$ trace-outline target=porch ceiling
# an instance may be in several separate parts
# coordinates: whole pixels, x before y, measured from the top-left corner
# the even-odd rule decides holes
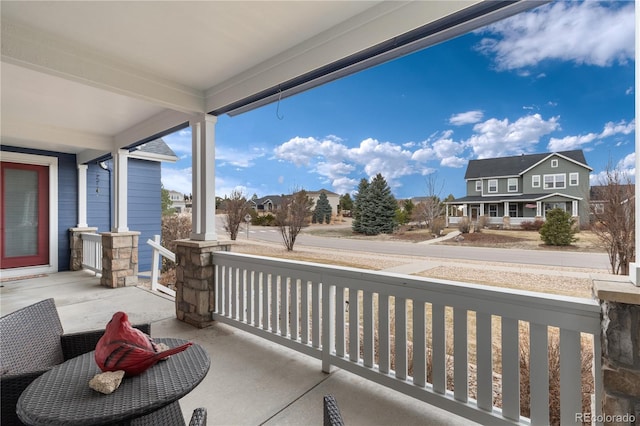
[[[77,153],[90,150],[84,157],[131,145],[186,122],[189,115],[220,111],[247,98],[358,54],[411,31],[433,24],[433,44],[474,27],[533,6],[522,3],[466,1],[399,2],[355,1],[279,2],[217,1],[201,2],[111,2],[3,1],[0,13],[2,18],[1,129],[2,144]],[[457,20],[447,25],[447,20],[455,15]],[[493,4],[489,10],[481,9],[488,4]]]

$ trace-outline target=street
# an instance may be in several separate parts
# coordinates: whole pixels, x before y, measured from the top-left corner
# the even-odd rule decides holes
[[[303,232],[297,238],[295,247],[302,246],[382,254],[416,256],[421,256],[445,259],[453,259],[549,266],[600,269],[604,273],[608,273],[609,263],[607,253],[599,253],[577,252],[554,250],[533,250],[475,247],[435,244],[422,244],[409,242],[361,240],[357,239],[324,237],[308,235]],[[272,242],[278,244],[282,244],[282,238],[277,228],[273,227],[266,227],[250,226],[248,235],[250,239]],[[244,226],[238,236],[239,240],[248,238]],[[218,233],[227,234],[220,228],[221,219],[217,218]]]

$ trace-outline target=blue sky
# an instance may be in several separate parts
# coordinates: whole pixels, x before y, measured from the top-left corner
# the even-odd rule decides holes
[[[582,149],[592,170],[592,183],[596,183],[608,163],[635,177],[635,43],[634,2],[581,2],[555,2],[413,54],[236,117],[220,116],[216,125],[216,195],[223,196],[238,188],[248,196],[290,193],[296,189],[317,190],[323,188],[342,194],[355,191],[360,180],[382,172],[397,199],[426,195],[429,176],[437,181],[441,197],[465,195],[464,174],[468,160],[532,153]],[[181,159],[173,164],[162,164],[162,177],[164,188],[191,193],[191,135],[188,129],[163,138]]]

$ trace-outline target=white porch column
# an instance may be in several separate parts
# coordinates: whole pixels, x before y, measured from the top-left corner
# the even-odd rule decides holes
[[[463,204],[462,207],[462,215],[463,217],[467,217],[468,204],[467,206],[467,204]]]
[[[503,208],[504,211],[503,216],[509,216],[509,202],[505,200]]]
[[[192,193],[193,197],[192,212],[192,227],[191,240],[212,241],[217,240],[215,225],[215,124],[218,118],[208,114],[204,114],[190,122],[192,133]]]
[[[542,202],[538,201],[536,203],[536,216],[542,217]]]
[[[479,215],[480,217],[485,215],[485,205],[484,203],[480,203]]]
[[[113,153],[114,169],[112,175],[112,184],[114,192],[113,215],[113,225],[112,232],[116,233],[121,232],[128,232],[127,214],[128,208],[127,202],[128,186],[128,169],[128,158],[129,152],[125,149],[119,149]]]
[[[77,228],[84,228],[88,227],[87,220],[87,174],[88,166],[84,164],[77,165],[78,173],[78,196],[77,200],[78,204],[78,219]]]
[[[575,217],[579,216],[578,207],[578,201],[576,200],[572,200],[572,216]]]
[[[630,281],[636,286],[640,287],[640,261],[638,251],[640,247],[640,220],[638,220],[638,212],[640,212],[640,185],[636,178],[635,191],[635,234],[636,262],[632,262],[629,266]],[[640,170],[640,132],[636,131],[635,134],[635,171]],[[640,95],[636,89],[635,91],[635,108],[636,122],[638,118],[638,113],[640,106]],[[640,67],[635,67],[635,76],[636,88],[640,83]],[[640,37],[636,31],[636,51],[640,44]]]

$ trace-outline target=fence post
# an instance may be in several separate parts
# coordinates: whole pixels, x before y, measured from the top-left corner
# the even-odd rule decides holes
[[[332,349],[335,345],[335,318],[336,310],[335,301],[336,287],[327,283],[327,281],[323,278],[321,285],[322,285],[322,341],[322,370],[326,373],[330,373],[331,367],[331,362],[330,358]]]
[[[151,287],[153,291],[157,291],[157,287],[159,275],[160,261],[160,253],[156,248],[152,248],[152,254],[153,252],[152,258],[151,281]],[[154,235],[154,242],[160,245],[160,235]]]

